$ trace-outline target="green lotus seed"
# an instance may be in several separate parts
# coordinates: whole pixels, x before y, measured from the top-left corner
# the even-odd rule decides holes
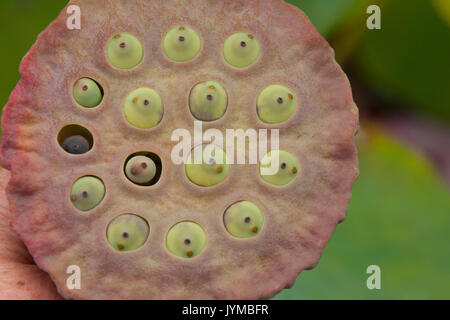
[[[73,96],[77,103],[84,107],[88,108],[92,108],[98,106],[103,99],[103,95],[102,90],[98,84],[98,83],[91,79],[87,78],[82,78],[75,82],[73,89]]]
[[[105,195],[105,187],[103,183],[99,178],[92,176],[85,176],[80,178],[72,185],[70,198],[74,206],[78,209],[82,211],[88,211],[96,207],[103,199]]]
[[[168,250],[173,254],[179,257],[184,258],[192,258],[200,254],[204,248],[206,244],[206,234],[202,227],[196,223],[188,221],[184,221],[178,223],[171,228],[167,234],[166,239],[166,245]]]
[[[228,207],[224,214],[224,223],[227,230],[232,236],[239,238],[248,238],[256,236],[261,229],[263,225],[264,219],[261,209],[257,205],[252,202],[248,201],[240,201],[235,203]]]
[[[300,167],[298,162],[295,156],[288,152],[283,150],[274,150],[267,153],[263,158],[260,163],[260,174],[263,180],[269,183],[277,186],[281,186],[286,185],[292,181],[297,175],[299,171]]]
[[[141,42],[134,36],[130,34],[126,33],[119,33],[112,38],[109,42],[107,46],[106,52],[107,58],[111,65],[119,69],[131,69],[135,67],[140,64],[143,58],[144,54],[144,50]]]
[[[223,87],[219,83],[212,81],[207,81],[197,84],[191,91],[189,99],[189,104],[191,112],[196,119],[204,121],[213,121],[222,117],[226,110],[228,101],[227,94]]]
[[[155,90],[148,88],[140,88],[131,92],[127,97],[124,104],[124,111],[125,117],[130,124],[141,129],[147,129],[155,127],[162,119],[164,112],[164,107],[160,95]]]
[[[223,49],[223,55],[226,62],[233,66],[238,68],[242,68],[247,67],[254,63],[259,57],[260,53],[260,48],[259,43],[253,35],[246,33],[236,33],[227,38],[224,44]]]
[[[190,181],[199,186],[206,187],[212,186],[220,183],[226,179],[230,170],[229,162],[224,151],[220,148],[211,144],[209,145],[200,145],[194,148],[186,161],[185,168],[186,175]]]
[[[113,219],[109,224],[107,230],[107,240],[112,247],[120,251],[129,251],[134,250],[142,246],[147,239],[149,234],[149,226],[146,220],[134,214],[123,214]]]
[[[147,184],[155,177],[157,169],[154,161],[148,157],[144,156],[136,156],[129,159],[125,167],[125,173],[129,180],[137,184],[143,185]]]
[[[271,85],[262,90],[257,100],[257,113],[262,122],[273,124],[280,123],[289,119],[295,112],[297,105],[296,99],[292,92],[287,87],[280,85]]]
[[[164,52],[169,59],[178,62],[182,62],[190,60],[197,56],[201,49],[201,40],[199,36],[195,31],[188,27],[184,26],[177,26],[172,29],[164,36],[163,43],[163,48]]]

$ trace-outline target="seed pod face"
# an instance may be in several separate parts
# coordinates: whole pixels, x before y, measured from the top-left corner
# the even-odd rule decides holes
[[[247,67],[255,63],[260,55],[260,46],[258,41],[252,34],[246,33],[236,33],[227,38],[223,47],[223,54],[225,61],[234,67],[241,68]]]
[[[0,165],[11,172],[7,196],[11,203],[12,225],[41,269],[50,274],[63,297],[73,299],[255,299],[272,297],[279,289],[293,284],[298,273],[317,264],[321,251],[340,221],[344,219],[352,185],[358,173],[357,157],[353,139],[358,126],[358,114],[347,78],[335,61],[332,50],[301,11],[280,0],[101,1],[73,0],[67,5],[78,5],[82,12],[82,29],[68,32],[66,8],[41,35],[21,64],[22,77],[3,111]],[[218,158],[198,164],[183,163],[200,144],[200,156],[208,140],[198,141],[178,154],[173,136],[178,128],[193,135],[194,120],[203,121],[204,130],[217,129],[224,134],[223,145],[214,139]],[[234,155],[226,147],[226,129],[267,130],[274,129],[280,129],[279,147],[256,148],[261,154],[249,165],[249,143],[240,149],[236,140]],[[89,76],[106,90],[98,107],[84,108],[99,101],[78,103],[73,94],[74,83]],[[205,112],[206,104],[190,101],[191,96],[200,97],[207,86],[197,88],[200,94],[191,92],[197,84],[210,81],[226,90],[227,103],[213,95],[213,112]],[[134,177],[126,171],[126,163],[135,156],[150,156],[156,166],[155,184],[141,183],[152,177],[152,170]],[[193,45],[194,49],[182,50],[184,44],[173,43],[175,54],[164,49],[164,37],[176,26],[186,27],[184,43]],[[81,290],[67,289],[67,267],[77,265],[82,271]],[[263,170],[264,154],[284,150],[272,176]],[[217,163],[225,157],[234,162],[241,151],[246,151],[246,164]],[[125,213],[136,214],[129,220],[114,220]],[[187,27],[194,30],[200,40],[190,39]],[[88,147],[77,139],[65,140],[78,135],[88,140]],[[189,228],[173,227],[183,222],[192,222]],[[92,177],[83,184],[75,181],[88,175]],[[170,37],[179,42],[178,28]],[[83,199],[84,186],[91,188]],[[172,161],[173,154],[178,155],[179,162]],[[79,155],[74,153],[85,149],[89,151]]]
[[[225,227],[229,233],[233,236],[237,238],[250,238],[256,236],[260,231],[263,225],[264,219],[263,214],[261,210],[257,205],[252,202],[248,201],[240,201],[233,204],[225,211],[224,216],[224,221]]]
[[[185,26],[177,26],[168,31],[163,40],[163,49],[166,56],[171,60],[177,62],[183,62],[191,60],[195,58],[199,53],[201,49],[201,40],[197,32],[190,28]]]
[[[119,251],[130,251],[138,249],[144,244],[148,237],[149,233],[149,226],[146,220],[134,214],[124,214],[115,218],[109,223],[106,234],[109,244],[115,249]]]
[[[189,106],[192,114],[197,120],[208,121],[212,121],[220,119],[224,115],[227,108],[228,100],[227,94],[224,88],[218,83],[214,81],[207,81],[195,85],[191,91],[189,98]]]
[[[201,226],[193,222],[187,221],[182,222],[178,223],[171,228],[167,234],[166,239],[166,245],[168,250],[174,255],[183,258],[191,258],[195,257],[201,253],[205,247],[206,243],[206,234]]]

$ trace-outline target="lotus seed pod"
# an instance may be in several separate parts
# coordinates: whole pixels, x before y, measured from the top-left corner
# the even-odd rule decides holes
[[[140,88],[131,92],[126,98],[124,106],[124,112],[126,120],[133,126],[142,129],[147,129],[155,127],[162,119],[164,111],[163,103],[159,94],[155,90],[148,88]]]
[[[263,214],[261,210],[257,205],[252,202],[248,201],[240,201],[235,203],[228,207],[224,214],[224,223],[227,230],[232,236],[239,238],[250,238],[256,236],[260,231],[263,225],[264,219]]]
[[[73,205],[78,209],[82,211],[88,211],[98,206],[103,199],[105,195],[105,187],[103,183],[99,178],[91,176],[86,176],[78,179],[72,186],[70,196]]]
[[[297,177],[299,172],[300,168],[298,161],[295,156],[288,152],[283,150],[273,150],[265,155],[261,161],[260,166],[260,173],[263,180],[273,185],[279,186],[283,186],[288,184]],[[271,168],[275,168],[272,172]],[[263,171],[267,170],[268,172]]]
[[[128,160],[126,165],[125,170],[126,175],[130,181],[134,182],[134,183],[143,185],[147,184],[155,177],[157,169],[156,170],[156,165],[154,161],[148,157],[144,156],[135,156]]]
[[[209,144],[211,145],[200,145],[194,148],[186,161],[185,168],[186,175],[190,181],[199,186],[206,187],[213,186],[222,182],[227,178],[230,168],[229,162],[224,151],[219,147]],[[197,162],[196,159],[200,159]]]
[[[83,154],[89,151],[90,147],[89,143],[87,139],[80,135],[75,135],[66,138],[61,145],[66,152],[73,154]]]
[[[110,64],[114,67],[120,69],[130,69],[134,68],[141,63],[144,55],[144,50],[141,42],[134,36],[130,34],[126,33],[119,33],[112,37],[109,42],[107,46],[106,51],[107,58]]]
[[[110,245],[117,250],[122,251],[129,251],[137,249],[143,245],[147,239],[149,234],[149,226],[146,220],[134,214],[122,214],[111,221],[108,225],[106,235]]]
[[[228,100],[227,94],[224,88],[218,83],[214,81],[207,81],[197,84],[191,91],[189,101],[190,110],[196,119],[204,121],[213,121],[219,119],[224,115],[227,108]]]
[[[163,40],[163,46],[164,52],[169,59],[178,62],[182,62],[186,61],[191,60],[197,56],[201,49],[201,40],[197,32],[190,28],[185,26],[177,26],[168,31]]]
[[[77,103],[86,108],[91,108],[95,107],[99,105],[103,98],[103,94],[101,89],[97,83],[93,80],[88,78],[81,78],[74,84],[73,91],[73,96]]]
[[[257,101],[257,110],[259,118],[264,122],[272,124],[281,123],[289,119],[295,112],[297,104],[295,96],[287,87],[280,85],[270,85],[263,90],[260,94]]]
[[[21,79],[2,112],[2,138],[0,152],[0,166],[12,173],[6,193],[11,205],[11,223],[40,268],[49,273],[61,294],[68,299],[264,299],[293,284],[299,272],[316,265],[324,247],[340,221],[344,220],[353,182],[359,173],[354,137],[358,124],[358,111],[353,100],[348,79],[334,59],[333,51],[300,10],[280,0],[158,1],[143,0],[117,1],[72,0],[67,4],[80,6],[82,14],[82,29],[67,31],[67,7],[42,34],[21,63]],[[229,99],[225,114],[216,121],[220,108],[205,116],[196,114],[190,103],[191,89],[200,83],[212,80],[222,85]],[[263,89],[275,84],[285,86],[298,104],[291,116],[280,122],[281,113],[266,117],[267,103],[257,104]],[[71,203],[71,188],[77,178],[87,174],[101,178],[107,193],[97,207],[85,213],[75,206],[84,201],[82,188],[76,190],[77,199]],[[83,110],[72,94],[74,81],[92,75],[100,75],[105,94],[101,107]],[[135,156],[149,156],[156,166],[155,187],[136,187],[126,176],[126,163]],[[237,138],[232,155],[227,146],[226,129],[241,129],[266,130],[273,138],[272,121],[280,131],[278,148],[257,138],[256,147],[249,138],[241,149]],[[130,251],[133,229],[120,230],[108,237],[108,224],[114,230],[122,224],[113,221],[125,213],[134,213],[146,221],[150,229],[146,241],[144,229],[139,229],[140,247]],[[174,138],[179,131],[194,133],[194,121],[203,117],[204,135],[211,128],[223,133],[223,145],[216,139],[195,141],[181,152]],[[63,141],[75,135],[84,136],[91,149],[81,157],[62,151]],[[285,150],[271,177],[261,166],[265,153],[273,149]],[[82,272],[80,290],[70,290],[67,286],[67,267],[78,265]],[[261,209],[264,220],[257,224],[258,210],[251,206],[243,221],[234,219],[242,205],[239,200],[251,201]],[[197,226],[184,229],[171,241],[171,227],[182,221],[192,221]],[[184,163],[199,148],[200,163]],[[283,95],[277,110],[290,110]],[[245,164],[234,164],[245,150]],[[221,148],[205,151],[208,141]],[[185,38],[180,39],[180,30],[176,23],[184,27]],[[171,49],[165,50],[165,41],[172,42]],[[67,145],[73,151],[75,142],[68,140]],[[100,200],[102,192],[94,193]]]
[[[202,227],[196,223],[188,221],[183,221],[173,226],[168,232],[166,238],[166,242],[167,248],[170,252],[176,256],[183,258],[192,258],[198,255],[202,252],[205,247],[206,243],[206,234]]]
[[[247,67],[253,64],[259,58],[260,54],[260,46],[258,41],[253,34],[245,33],[236,33],[227,38],[223,46],[223,55],[226,62],[233,66],[238,68],[242,68]]]

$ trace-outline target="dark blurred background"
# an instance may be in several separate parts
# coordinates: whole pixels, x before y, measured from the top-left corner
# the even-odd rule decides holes
[[[317,269],[301,273],[292,289],[283,291],[275,299],[450,299],[450,52],[450,0],[290,0],[289,2],[304,10],[321,33],[334,47],[337,59],[348,75],[352,84],[355,100],[361,112],[361,129],[357,137],[361,174],[353,189],[353,196],[346,221],[340,225],[327,246]],[[1,41],[0,106],[5,105],[12,90],[20,77],[18,70],[21,59],[35,41],[37,36],[57,15],[68,2],[63,0],[0,0],[0,36]],[[377,4],[381,9],[381,30],[367,30],[367,6]],[[366,285],[368,265],[378,265],[381,269],[381,290],[369,290]]]

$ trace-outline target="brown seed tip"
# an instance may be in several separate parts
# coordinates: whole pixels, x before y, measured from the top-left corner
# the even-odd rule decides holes
[[[191,250],[187,250],[186,254],[187,254],[188,257],[192,257],[193,255],[193,251]]]
[[[119,249],[122,250],[126,247],[125,246],[123,243],[119,243],[118,246]]]
[[[72,201],[76,201],[77,199],[77,195],[72,195],[71,198]]]
[[[217,165],[216,167],[216,171],[219,173],[220,173],[224,170],[223,169],[222,165]]]
[[[131,101],[135,104],[137,104],[139,102],[139,98],[135,97],[137,98],[135,98]]]
[[[134,175],[136,175],[140,173],[139,167],[137,166],[133,166],[131,169],[131,173]]]
[[[292,100],[293,100],[293,95],[289,93],[288,96],[289,99]]]
[[[180,26],[178,30],[180,31],[184,31],[186,29],[182,26]]]
[[[258,227],[257,226],[253,226],[251,230],[252,230],[253,233],[256,233],[258,231]]]
[[[83,198],[87,198],[88,196],[88,192],[87,191],[83,191],[82,194]]]
[[[291,172],[294,174],[296,174],[298,171],[296,167],[292,167]]]
[[[254,39],[254,36],[252,34],[248,34],[248,38],[250,39]]]
[[[120,39],[121,38],[120,34],[118,34],[113,37],[116,39]]]
[[[122,42],[121,44],[120,42],[120,48],[122,48],[122,49],[126,47],[126,43]]]
[[[209,88],[211,90],[215,90],[215,86],[214,85],[210,85]]]

